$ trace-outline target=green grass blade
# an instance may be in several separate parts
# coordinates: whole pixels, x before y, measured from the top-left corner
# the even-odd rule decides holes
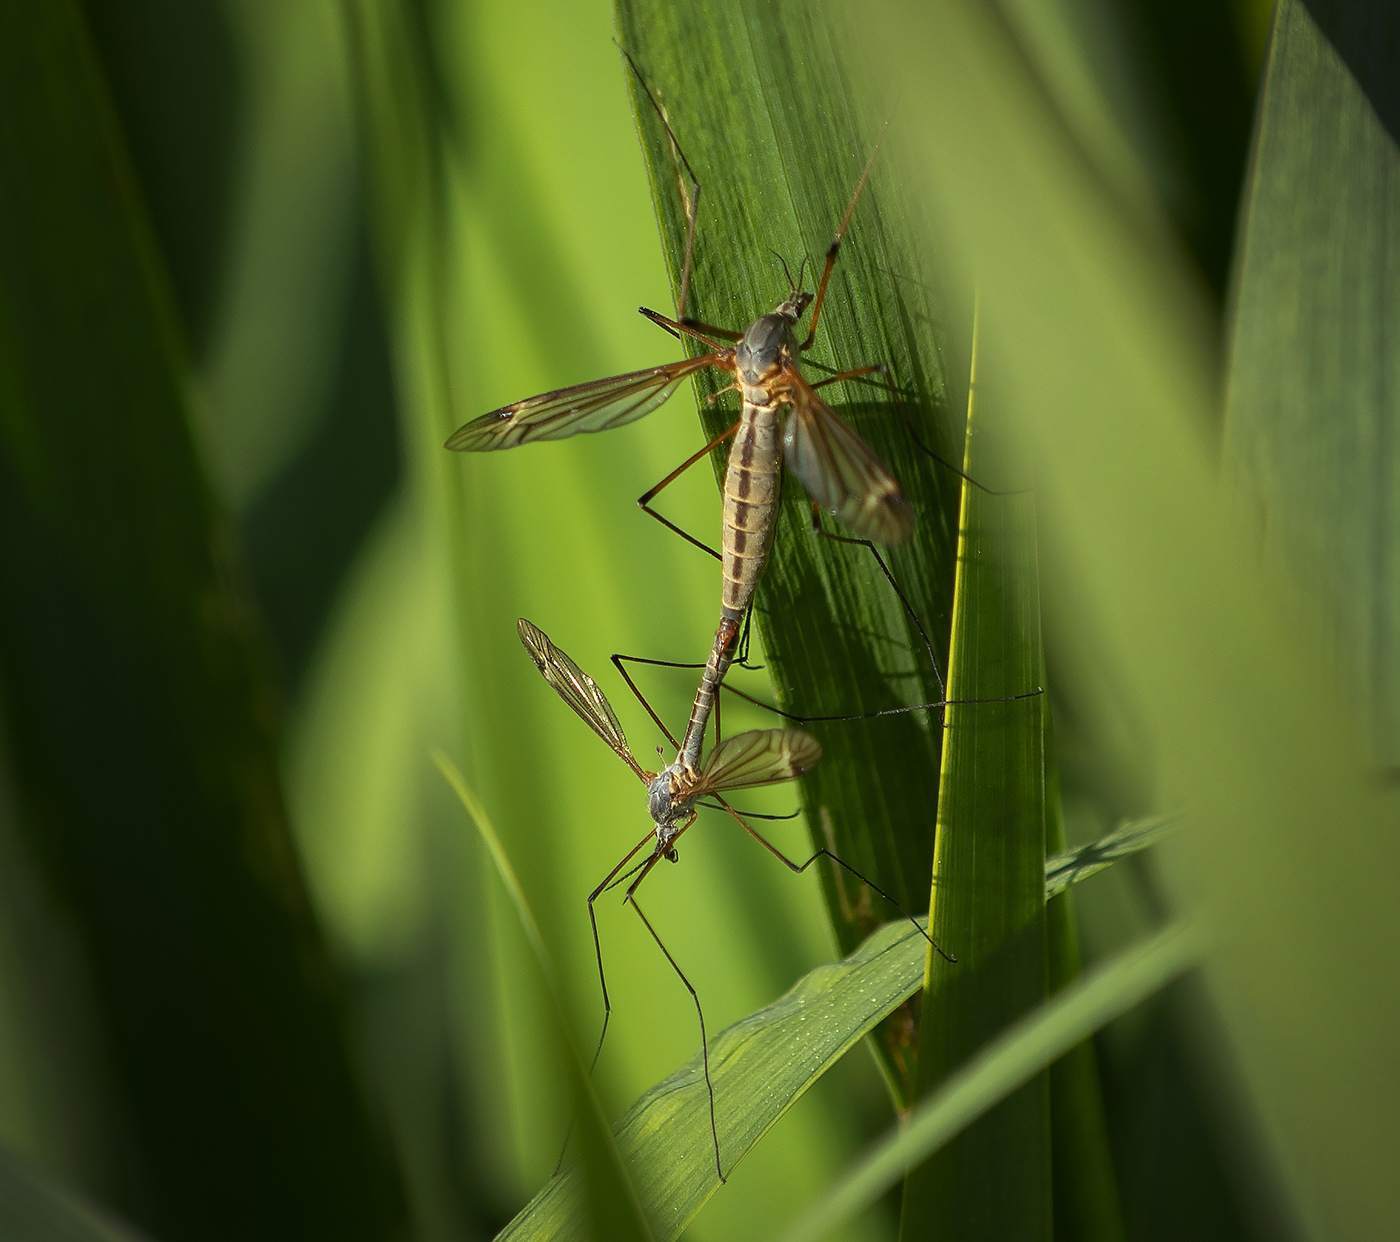
[[[957,961],[931,953],[923,998],[918,1066],[919,1095],[926,1096],[1000,1031],[1041,1003],[1048,992],[1044,866],[1046,825],[1043,693],[1008,702],[975,702],[1031,693],[1043,686],[1034,495],[995,495],[964,487],[950,659],[949,696],[932,883],[932,935]],[[1041,1076],[1023,1087],[905,1179],[901,1237],[1044,1238],[1051,1222],[1048,1076]],[[1009,455],[1002,408],[986,399],[987,368],[975,341],[964,470],[1000,489],[1023,486],[1029,472]]]
[[[708,1045],[725,1170],[731,1169],[814,1082],[880,1020],[906,1002],[922,984],[924,939],[907,923],[893,923],[879,929],[848,959],[813,970],[778,1001],[720,1033]],[[634,1173],[638,1194],[661,1239],[675,1239],[719,1186],[710,1153],[708,1100],[699,1056],[640,1098],[615,1127],[618,1146]],[[499,1237],[503,1240],[579,1238],[577,1179],[571,1171],[553,1180]]]
[[[843,73],[831,29],[819,8],[807,7],[799,21],[776,6],[741,0],[699,6],[620,0],[619,38],[637,60],[702,185],[690,314],[738,330],[786,296],[788,286],[774,251],[796,272],[805,255],[819,265],[880,130],[880,119],[860,116]],[[783,708],[805,715],[835,715],[938,700],[938,686],[919,638],[867,550],[813,537],[801,487],[788,480],[778,532],[756,608],[768,668]],[[906,227],[900,189],[881,157],[843,245],[811,360],[837,368],[889,362],[924,441],[960,457],[961,418],[950,402],[942,352],[951,347],[941,307]],[[810,725],[824,746],[825,760],[802,785],[813,844],[827,846],[913,911],[923,911],[932,854],[941,730],[916,714],[871,721]],[[849,384],[829,398],[899,478],[919,517],[911,544],[887,554],[894,575],[928,633],[940,665],[945,659],[951,601],[958,479],[918,451],[889,399],[867,385]],[[637,93],[636,106],[673,283],[678,283],[685,232],[674,154],[651,105]],[[848,952],[893,911],[823,869],[825,901],[841,949]],[[898,1097],[908,1096],[914,1026],[908,1019],[883,1031],[883,1052]],[[705,431],[711,436],[733,423],[733,397],[700,406]],[[970,325],[970,310],[956,314],[962,332]],[[718,543],[719,521],[702,534]],[[720,386],[706,376],[702,395]],[[737,669],[729,684],[746,685]]]
[[[649,1242],[653,1235],[597,1098],[569,1030],[569,1024],[554,967],[537,922],[504,847],[481,802],[450,758],[440,750],[433,752],[433,761],[468,813],[511,900],[549,990],[561,1050],[571,1084],[575,1110],[575,1122],[583,1169],[584,1212],[579,1213],[575,1204],[576,1224],[587,1220],[593,1238],[629,1242],[632,1238]]]
[[[94,1208],[63,1186],[40,1174],[18,1159],[0,1151],[0,1234],[9,1242],[142,1242],[142,1235]]]
[[[720,1033],[709,1044],[721,1142],[728,1170],[738,1163],[790,1107],[865,1034],[914,996],[924,982],[927,942],[905,922],[882,926],[844,961],[816,968],[779,1000]],[[615,1127],[618,1145],[633,1170],[639,1196],[662,1239],[676,1237],[718,1187],[709,1153],[708,1103],[697,1057],[646,1093]],[[581,1237],[577,1216],[580,1192],[573,1170],[550,1182],[500,1236],[513,1240]]]
[[[201,470],[190,428],[189,363],[138,185],[78,5],[65,0],[0,5],[0,599],[0,681],[19,812],[55,900],[68,914],[97,998],[100,1052],[112,1075],[129,1157],[121,1166],[141,1170],[130,1198],[147,1204],[172,1236],[208,1235],[211,1219],[232,1236],[381,1238],[403,1225],[401,1188],[362,1101],[345,1042],[332,966],[310,910],[283,806],[275,722],[279,713],[258,621],[240,579],[238,553]]]
[[[820,1237],[874,1202],[914,1162],[927,1158],[1071,1048],[1199,963],[1204,943],[1194,927],[1177,924],[1093,970],[992,1042],[911,1112],[908,1120],[875,1148],[783,1236],[783,1242],[806,1242]]]

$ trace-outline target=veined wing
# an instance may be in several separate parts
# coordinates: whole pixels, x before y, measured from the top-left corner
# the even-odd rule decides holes
[[[466,423],[450,436],[444,447],[459,451],[486,451],[510,448],[529,441],[561,439],[577,434],[607,430],[641,418],[663,404],[687,376],[717,362],[722,355],[715,353],[552,391],[508,405]]]
[[[546,634],[523,617],[517,621],[518,634],[539,671],[565,702],[625,762],[644,783],[650,784],[653,775],[643,770],[630,751],[621,725],[605,695],[593,680],[565,653],[553,644]]]
[[[783,451],[789,467],[813,499],[861,536],[886,545],[905,543],[914,529],[914,514],[900,487],[866,443],[830,409],[792,366],[785,370],[793,410],[784,432]]]
[[[728,790],[782,782],[804,774],[815,766],[822,754],[820,743],[808,733],[790,729],[772,729],[744,732],[727,738],[710,751],[703,764],[694,795],[698,796]]]

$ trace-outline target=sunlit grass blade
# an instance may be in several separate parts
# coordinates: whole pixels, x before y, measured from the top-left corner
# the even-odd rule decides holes
[[[732,1168],[812,1084],[881,1019],[896,1009],[922,985],[924,938],[907,922],[880,927],[852,956],[809,973],[778,1001],[723,1031],[709,1042],[709,1055],[720,1140],[726,1168]],[[637,1101],[615,1127],[618,1148],[633,1171],[638,1195],[662,1242],[676,1238],[719,1186],[711,1156],[708,1099],[699,1054]],[[512,1223],[500,1239],[582,1238],[577,1212],[580,1189],[572,1172],[555,1179]]]
[[[433,761],[467,811],[510,898],[547,985],[553,1008],[560,1048],[572,1089],[575,1111],[574,1127],[581,1152],[584,1202],[572,1204],[575,1224],[590,1226],[592,1238],[648,1241],[654,1237],[589,1079],[570,1032],[570,1026],[551,957],[506,851],[480,800],[450,758],[440,750],[433,753]]]
[[[922,1005],[917,1078],[920,1097],[930,1094],[990,1038],[1043,1001],[1048,987],[1045,906],[1046,777],[1044,668],[1040,628],[1035,496],[1028,492],[993,496],[967,484],[963,491],[949,665],[949,699],[939,792],[938,832],[932,869],[931,932],[956,962],[930,951]],[[900,1237],[1043,1238],[1051,1220],[1048,1076],[1020,1089],[926,1164],[910,1170],[904,1188]],[[997,401],[996,367],[988,368],[975,332],[964,467],[968,475],[1003,489],[1023,488],[1030,475],[1006,433],[1006,411]]]
[[[903,113],[918,139],[906,146],[909,173],[986,295],[988,336],[1004,343],[1008,385],[1039,454],[1039,494],[1083,615],[1072,636],[1080,657],[1109,666],[1147,739],[1160,803],[1189,810],[1190,818],[1161,850],[1161,874],[1173,901],[1210,917],[1212,944],[1202,994],[1217,1010],[1222,1062],[1236,1067],[1263,1141],[1256,1156],[1277,1161],[1278,1186],[1315,1236],[1382,1236],[1400,1214],[1400,1188],[1383,1153],[1400,1149],[1400,1073],[1374,1032],[1393,1028],[1400,1012],[1400,982],[1391,960],[1400,936],[1400,857],[1393,848],[1394,796],[1368,772],[1362,730],[1315,657],[1321,642],[1260,574],[1252,536],[1222,500],[1216,465],[1201,436],[1213,417],[1212,359],[1199,287],[1159,222],[1132,214],[1096,178],[993,10],[961,0],[943,0],[931,7],[863,6],[860,23],[903,91]]]
[[[1127,822],[1096,841],[1052,855],[1045,860],[1045,882],[1047,898],[1053,897],[1072,885],[1110,866],[1115,862],[1146,849],[1162,840],[1179,821],[1176,816],[1160,815]]]
[[[645,75],[702,186],[689,314],[739,330],[789,293],[779,255],[795,277],[805,262],[809,290],[883,121],[860,115],[843,76],[833,35],[819,8],[806,9],[799,20],[779,7],[742,0],[699,6],[620,0],[618,36]],[[938,700],[939,686],[920,637],[867,550],[814,537],[801,486],[787,480],[782,517],[756,608],[766,661],[782,707],[797,714],[831,716]],[[810,361],[835,369],[888,362],[923,441],[943,451],[961,443],[961,405],[951,403],[945,373],[945,312],[906,225],[900,190],[881,157],[845,238]],[[825,761],[802,784],[813,844],[829,847],[913,912],[924,910],[933,843],[940,735],[935,716],[915,714],[809,726],[824,747]],[[918,450],[891,399],[877,386],[852,383],[823,393],[890,467],[914,506],[919,524],[911,543],[886,554],[941,663],[945,660],[951,598],[958,480]],[[674,284],[679,284],[686,229],[676,159],[656,112],[634,82],[635,106]],[[823,871],[822,883],[839,946],[848,952],[894,911],[853,884]],[[908,1096],[914,1022],[906,1015],[883,1032],[884,1060],[898,1099]],[[712,436],[734,422],[733,397],[700,406],[705,431]],[[966,332],[971,309],[954,320]],[[707,537],[719,541],[718,516]],[[719,386],[705,378],[702,395]],[[745,684],[737,669],[729,683]]]
[[[93,1208],[79,1196],[6,1153],[0,1151],[0,1234],[9,1242],[142,1242],[143,1235]]]
[[[814,969],[779,1000],[720,1033],[709,1044],[721,1142],[728,1168],[738,1163],[789,1108],[866,1033],[915,995],[925,980],[927,941],[907,922],[893,922],[877,930],[848,959]],[[661,1239],[676,1237],[718,1187],[710,1154],[708,1106],[698,1053],[686,1066],[648,1091],[615,1126],[616,1141],[631,1169],[639,1196]],[[581,1190],[573,1170],[547,1185],[501,1236],[514,1240],[582,1237],[577,1217]]]
[[[868,1206],[904,1174],[905,1169],[933,1153],[1051,1064],[1056,1058],[1199,963],[1204,950],[1203,939],[1194,927],[1178,923],[1090,972],[991,1042],[910,1113],[908,1119],[861,1160],[830,1193],[783,1235],[783,1242],[812,1242]]]

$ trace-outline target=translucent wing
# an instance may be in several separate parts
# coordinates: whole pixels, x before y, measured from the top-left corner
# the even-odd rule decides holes
[[[727,738],[714,748],[705,759],[694,792],[696,796],[728,790],[782,782],[804,774],[815,766],[821,756],[821,746],[817,740],[805,732],[788,729],[771,729],[745,732]]]
[[[568,655],[554,645],[546,634],[523,617],[516,622],[519,636],[539,671],[560,696],[613,751],[626,762],[644,783],[650,783],[651,775],[642,769],[630,751],[621,725],[604,694],[591,677],[584,673]]]
[[[663,404],[687,376],[716,362],[722,355],[710,354],[665,365],[607,378],[541,394],[501,408],[470,421],[453,433],[444,447],[459,451],[486,451],[510,448],[529,441],[561,439],[577,434],[607,430],[641,418]]]
[[[789,467],[817,503],[864,537],[889,546],[904,543],[914,529],[914,513],[899,486],[866,443],[835,414],[792,367],[783,375],[789,386],[793,410],[784,432],[783,449]]]

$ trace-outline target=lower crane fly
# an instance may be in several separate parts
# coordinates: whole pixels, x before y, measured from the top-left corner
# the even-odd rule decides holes
[[[719,808],[729,813],[753,838],[794,873],[801,873],[825,855],[910,917],[892,898],[826,849],[820,849],[802,864],[792,861],[754,829],[721,795],[725,792],[785,782],[810,772],[821,758],[821,743],[803,731],[784,728],[748,731],[731,736],[714,746],[698,768],[686,761],[684,753],[658,773],[643,768],[630,749],[618,717],[599,685],[537,627],[522,617],[516,624],[521,641],[539,672],[565,702],[632,771],[646,787],[652,826],[586,898],[605,1009],[603,1027],[594,1059],[600,1054],[611,1013],[595,909],[597,898],[614,886],[629,880],[623,901],[631,905],[695,1002],[699,1021],[717,1174],[724,1182],[715,1115],[714,1093],[709,1074],[707,1036],[699,996],[636,901],[636,891],[660,860],[678,861],[677,841],[696,820],[702,797],[714,797]],[[652,851],[623,875],[625,869],[648,844]],[[915,926],[939,953],[951,959],[915,922]]]

